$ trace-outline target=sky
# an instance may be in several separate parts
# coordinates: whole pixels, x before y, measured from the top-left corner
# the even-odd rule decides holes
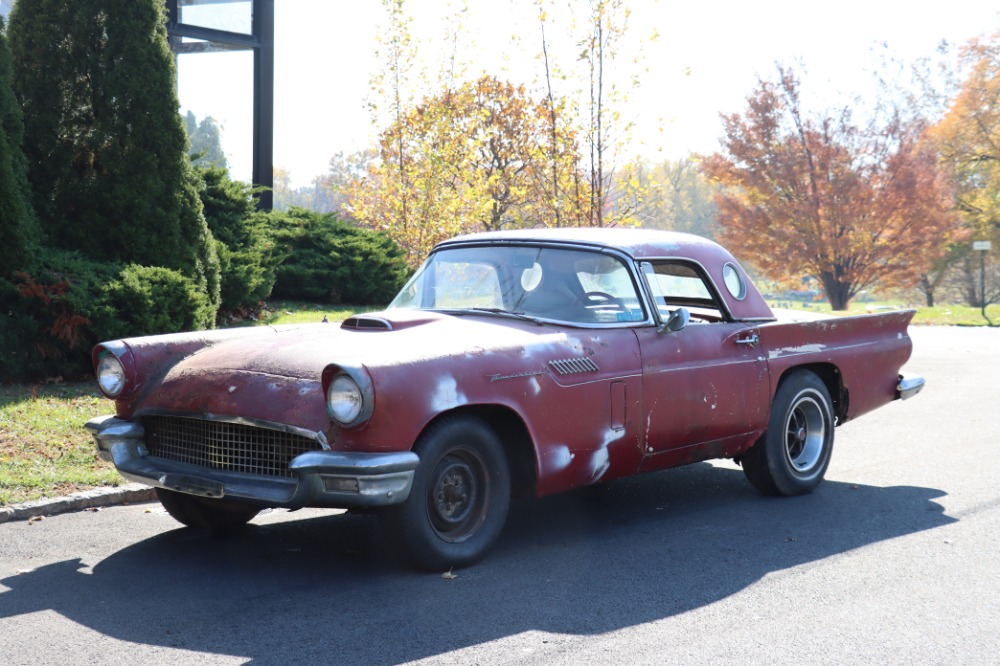
[[[906,64],[933,55],[942,40],[959,46],[971,38],[1000,31],[1000,4],[993,0],[955,0],[932,2],[908,0],[839,0],[835,2],[803,2],[799,0],[717,0],[713,2],[662,0],[625,0],[631,10],[626,43],[609,76],[627,97],[620,107],[623,120],[634,123],[625,152],[653,162],[715,151],[722,132],[719,113],[741,112],[759,77],[773,77],[776,62],[796,65],[802,73],[804,105],[822,108],[874,97],[873,75],[881,56],[889,55]],[[380,66],[376,58],[377,36],[388,24],[380,3],[373,0],[275,0],[275,166],[289,171],[294,185],[308,185],[314,177],[326,173],[331,156],[374,146],[380,128],[369,110],[372,76]],[[406,10],[413,18],[411,33],[419,54],[413,68],[436,73],[446,50],[442,33],[446,17],[465,4],[458,53],[469,78],[488,72],[541,91],[540,37],[536,3],[532,0],[406,0]],[[182,110],[215,117],[223,126],[225,146],[234,178],[250,179],[250,121],[252,75],[249,52],[183,56],[178,74]],[[574,0],[575,13],[561,0],[551,10],[546,30],[552,55],[567,69],[574,67],[575,37],[585,20],[585,0]],[[557,92],[572,94],[579,82],[565,82]]]

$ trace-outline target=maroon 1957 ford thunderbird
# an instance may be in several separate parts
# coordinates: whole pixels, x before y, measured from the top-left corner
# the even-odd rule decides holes
[[[802,322],[779,322],[732,255],[716,243],[679,233],[617,229],[560,229],[487,233],[456,238],[439,244],[386,310],[328,324],[231,329],[116,340],[97,345],[93,357],[100,389],[115,402],[115,413],[87,423],[102,456],[113,461],[125,478],[153,486],[169,514],[190,527],[219,530],[243,525],[264,507],[365,508],[378,511],[389,534],[418,566],[439,569],[470,564],[484,556],[501,532],[512,496],[545,495],[639,473],[715,458],[734,458],[760,493],[796,496],[819,485],[830,461],[836,426],[921,389],[924,381],[899,373],[912,351],[907,329],[912,311]]]

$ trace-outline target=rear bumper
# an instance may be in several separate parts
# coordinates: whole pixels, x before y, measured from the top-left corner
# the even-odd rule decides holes
[[[897,399],[905,400],[914,396],[924,388],[925,382],[924,378],[919,376],[905,375],[899,375],[896,393]]]
[[[272,477],[219,470],[150,456],[145,445],[145,433],[141,424],[111,416],[103,416],[88,421],[85,426],[94,438],[100,457],[113,463],[125,478],[147,485],[210,498],[230,497],[269,507],[299,508],[308,506],[342,508],[376,507],[403,503],[408,497],[419,458],[414,452],[372,453],[332,451],[311,451],[295,457],[290,463],[291,477]]]

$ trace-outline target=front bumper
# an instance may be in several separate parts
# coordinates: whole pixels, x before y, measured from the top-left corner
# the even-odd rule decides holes
[[[270,507],[300,508],[306,506],[340,508],[377,507],[403,503],[409,495],[419,458],[414,452],[370,453],[334,451],[310,451],[294,457],[289,466],[293,474],[291,478],[274,477],[219,470],[150,456],[145,445],[145,433],[141,424],[111,416],[102,416],[88,421],[85,426],[94,438],[101,458],[113,462],[124,478],[151,486],[209,498],[229,497]]]

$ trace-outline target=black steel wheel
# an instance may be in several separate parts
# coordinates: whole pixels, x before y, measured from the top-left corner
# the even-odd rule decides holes
[[[741,457],[742,468],[749,481],[761,492],[767,495],[797,495],[812,491],[822,480],[830,461],[834,439],[834,426],[832,402],[825,384],[813,373],[799,369],[785,377],[777,390],[772,407],[768,430],[755,445]]]
[[[388,537],[398,544],[411,563],[426,570],[441,570],[469,565],[481,559],[497,539],[504,525],[510,502],[510,474],[504,449],[496,433],[480,420],[464,415],[444,419],[429,427],[413,449],[421,457],[411,492],[405,503],[382,510],[382,523]]]
[[[202,498],[162,488],[155,488],[156,496],[168,513],[176,520],[187,526],[215,533],[226,533],[234,531],[248,523],[259,511],[258,507],[236,500]]]

